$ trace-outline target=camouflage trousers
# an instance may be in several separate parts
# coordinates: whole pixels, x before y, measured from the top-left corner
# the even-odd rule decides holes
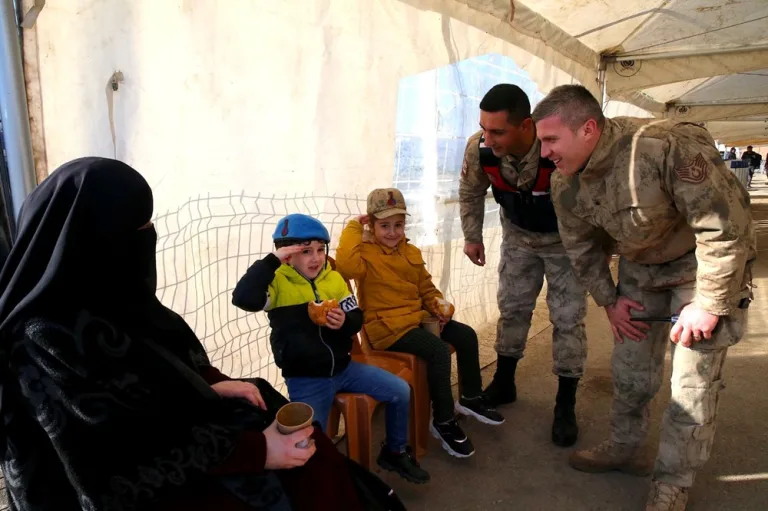
[[[695,343],[691,348],[675,345],[669,339],[670,323],[652,323],[647,339],[637,342],[628,339],[615,344],[612,357],[614,400],[612,408],[612,438],[615,442],[639,446],[645,441],[649,424],[649,404],[661,386],[667,347],[671,346],[672,364],[671,399],[663,415],[660,442],[654,469],[654,479],[677,486],[691,487],[696,471],[708,460],[714,439],[719,393],[723,386],[723,367],[728,347],[741,339],[746,317],[746,310],[737,309],[731,316],[721,317],[711,339]],[[633,316],[670,316],[695,299],[696,259],[693,253],[672,262],[658,265],[642,265],[620,258],[618,294],[641,303],[646,310],[633,312]]]
[[[497,326],[496,350],[498,354],[519,359],[523,357],[533,312],[546,275],[547,283],[547,302],[550,320],[553,325],[553,371],[557,376],[582,377],[587,353],[587,346],[584,320],[586,313],[586,292],[573,273],[569,260],[561,243],[534,248],[516,241],[513,236],[505,236],[501,249],[498,292],[497,296],[500,315]]]

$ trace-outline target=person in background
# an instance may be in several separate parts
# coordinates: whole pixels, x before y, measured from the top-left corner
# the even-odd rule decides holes
[[[683,511],[696,474],[709,457],[714,438],[718,402],[727,350],[742,338],[750,298],[751,266],[756,257],[756,243],[749,196],[722,160],[708,131],[694,124],[623,117],[612,119],[604,118],[600,104],[584,86],[570,85],[555,87],[532,112],[543,154],[558,165],[552,181],[552,192],[562,239],[575,271],[599,307],[604,308],[615,338],[612,362],[614,390],[610,439],[599,445],[574,452],[568,461],[574,469],[589,472],[619,470],[636,474],[647,473],[639,454],[648,432],[650,402],[660,389],[668,346],[672,352],[671,398],[663,417],[660,443],[645,511]],[[619,254],[618,286],[614,281],[605,255]],[[643,323],[643,317],[671,318],[668,322]]]
[[[497,297],[500,314],[496,334],[497,367],[492,381],[484,393],[494,407],[513,402],[517,399],[515,376],[518,363],[524,354],[536,302],[546,275],[549,316],[554,327],[552,335],[553,373],[559,378],[551,434],[552,441],[559,446],[572,446],[579,436],[575,412],[576,393],[579,380],[583,375],[587,351],[587,343],[584,319],[587,311],[586,291],[574,274],[557,230],[557,220],[550,196],[550,176],[556,165],[540,156],[540,145],[530,113],[529,99],[523,90],[513,84],[499,84],[490,89],[480,103],[480,130],[468,139],[460,180],[459,195],[462,228],[465,240],[464,252],[475,265],[485,265],[485,250],[483,239],[486,194],[489,186],[500,208],[502,239]]]
[[[483,398],[477,335],[471,327],[452,319],[453,309],[433,283],[420,251],[405,238],[406,205],[402,193],[396,189],[375,189],[368,195],[367,214],[350,221],[342,232],[336,254],[338,269],[345,278],[355,280],[364,317],[364,331],[374,349],[397,351],[413,354],[425,360],[433,412],[430,430],[447,452],[456,457],[465,458],[474,454],[474,446],[456,421],[456,412],[474,417],[485,424],[500,425],[505,419]],[[462,394],[455,405],[451,390],[451,356],[448,343],[456,349],[458,370],[462,384]],[[439,337],[420,327],[421,322],[431,316],[439,318],[442,333]],[[367,224],[373,232],[363,232]]]
[[[324,225],[312,216],[292,213],[279,221],[273,235],[276,250],[252,265],[234,288],[232,304],[248,312],[267,311],[271,328],[270,340],[276,365],[281,368],[291,400],[307,403],[314,409],[316,419],[325,430],[335,395],[340,392],[362,393],[386,404],[386,440],[376,461],[383,468],[396,472],[411,483],[427,483],[430,475],[420,467],[407,443],[410,400],[410,386],[402,379],[380,368],[351,361],[352,340],[361,329],[363,314],[341,275],[332,269],[326,257],[330,236]]]
[[[747,146],[747,150],[743,152],[741,157],[742,161],[746,161],[748,166],[748,179],[747,186],[751,188],[751,184],[755,171],[759,168],[761,157],[758,153],[754,152],[752,146]]]

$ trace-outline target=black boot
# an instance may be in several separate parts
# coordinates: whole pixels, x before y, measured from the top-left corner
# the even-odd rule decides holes
[[[498,355],[497,368],[491,383],[484,391],[484,396],[490,406],[495,407],[505,404],[513,403],[516,399],[515,371],[519,360],[520,359]]]
[[[567,447],[572,445],[576,442],[578,435],[578,426],[576,421],[575,410],[576,394],[579,378],[559,377],[559,385],[554,412],[554,420],[552,428],[552,440],[554,444],[563,447]]]

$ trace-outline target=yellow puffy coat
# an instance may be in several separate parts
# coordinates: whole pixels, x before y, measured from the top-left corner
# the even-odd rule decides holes
[[[364,330],[373,348],[382,350],[386,349],[410,330],[419,326],[422,320],[438,312],[433,310],[434,298],[444,298],[435,286],[427,270],[420,249],[402,240],[395,249],[378,244],[370,235],[364,240],[364,227],[357,220],[351,220],[342,232],[336,254],[337,269],[345,278],[356,282],[359,305],[364,315]]]

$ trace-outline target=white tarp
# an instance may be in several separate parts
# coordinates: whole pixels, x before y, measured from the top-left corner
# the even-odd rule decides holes
[[[485,268],[474,267],[463,254],[456,195],[465,139],[477,129],[480,97],[496,82],[513,82],[524,88],[535,102],[557,84],[581,82],[600,94],[595,78],[597,55],[528,9],[518,12],[519,31],[494,15],[471,8],[481,2],[394,0],[185,0],[176,2],[149,0],[73,0],[47,3],[35,25],[36,37],[25,36],[30,76],[39,81],[38,117],[49,171],[69,159],[92,154],[122,159],[144,174],[154,189],[159,235],[160,297],[187,319],[205,343],[216,364],[233,375],[260,375],[280,383],[268,349],[266,317],[237,311],[230,303],[231,290],[251,262],[271,249],[270,236],[279,217],[289,211],[317,214],[332,231],[332,249],[346,220],[364,210],[364,198],[371,188],[396,185],[406,191],[412,215],[408,234],[423,248],[436,283],[457,306],[459,317],[492,338],[497,314],[495,294],[499,244],[497,206],[489,201],[485,235],[489,262]],[[611,112],[637,113],[635,106],[611,102]],[[481,355],[486,363],[495,358],[489,346]]]
[[[582,83],[601,99],[605,77],[607,115],[672,116],[710,122],[709,127],[722,138],[744,140],[765,134],[759,123],[766,119],[766,50],[754,46],[766,43],[765,23],[754,21],[768,17],[768,2],[665,1],[653,9],[638,1],[548,0],[524,4],[516,0],[224,0],[71,0],[47,3],[33,30],[25,30],[24,45],[36,161],[50,170],[70,159],[86,155],[117,157],[144,173],[155,191],[160,254],[162,299],[189,319],[218,363],[233,374],[262,374],[278,382],[269,354],[265,318],[239,312],[228,303],[231,289],[252,260],[270,250],[270,235],[276,221],[285,212],[303,211],[320,216],[331,228],[334,243],[347,218],[364,210],[363,198],[371,188],[395,185],[405,190],[414,214],[409,233],[424,249],[437,283],[457,305],[460,318],[490,332],[496,314],[495,295],[498,229],[496,206],[488,202],[486,239],[490,263],[484,268],[473,267],[464,257],[455,196],[464,142],[477,127],[479,98],[496,82],[521,84],[534,103],[557,84]],[[713,56],[667,57],[630,63],[601,61],[601,54],[685,52],[750,45],[750,52]]]
[[[763,121],[768,119],[768,2],[761,0],[667,0],[652,4],[639,0],[606,1],[602,0],[536,0],[528,3],[534,10],[597,53],[631,60],[604,59],[608,95],[617,99],[623,99],[661,116],[694,122],[713,120],[733,120],[758,115]],[[760,139],[765,136],[764,126],[750,124],[755,130],[745,130],[746,125],[740,126],[738,137],[742,140]]]

